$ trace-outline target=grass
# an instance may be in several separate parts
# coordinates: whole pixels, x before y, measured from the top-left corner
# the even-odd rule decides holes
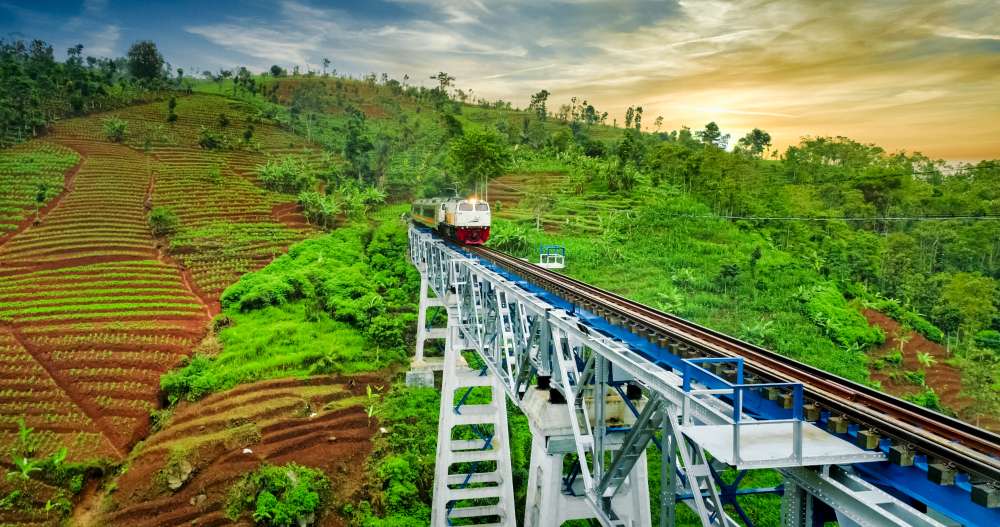
[[[329,235],[302,241],[262,270],[246,275],[222,295],[224,313],[215,323],[221,328],[217,335],[224,349],[216,357],[196,356],[183,368],[164,376],[161,385],[170,398],[195,400],[213,392],[230,388],[238,384],[279,377],[302,377],[318,373],[353,373],[378,370],[404,361],[409,353],[405,335],[411,334],[415,318],[413,300],[414,272],[405,262],[405,226],[396,220],[373,227],[363,224],[337,230]]]
[[[637,203],[630,208],[606,212],[584,203],[600,203],[604,190],[593,184],[580,195],[557,194],[557,205],[543,217],[562,227],[535,232],[532,219],[523,222],[529,248],[548,243],[567,246],[567,275],[763,346],[858,382],[868,382],[867,359],[862,347],[852,345],[857,339],[864,343],[879,342],[873,331],[840,295],[828,295],[819,301],[804,302],[799,293],[803,285],[837,289],[796,257],[778,249],[766,239],[723,220],[686,220],[681,214],[704,215],[710,212],[701,204],[674,190],[643,187],[631,196]],[[850,331],[818,325],[812,318],[814,311],[842,314]],[[600,226],[598,235],[576,228],[575,216],[590,216]],[[504,229],[518,229],[517,224],[496,222],[497,237],[504,237]],[[533,258],[531,249],[525,249],[520,255]],[[574,214],[567,214],[571,203]],[[752,258],[758,249],[761,256]]]

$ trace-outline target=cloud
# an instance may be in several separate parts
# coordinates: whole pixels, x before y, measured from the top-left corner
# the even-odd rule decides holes
[[[71,31],[83,29],[87,26],[96,22],[104,16],[108,4],[107,0],[84,0],[80,14],[76,16],[69,18],[65,25],[65,29]]]
[[[712,119],[736,135],[755,127],[768,129],[778,144],[795,143],[801,135],[846,134],[894,148],[911,147],[947,153],[957,151],[999,155],[997,141],[968,142],[930,129],[963,129],[982,137],[1000,137],[1000,74],[1000,49],[995,45],[1000,17],[985,1],[924,0],[874,3],[844,0],[833,11],[828,3],[764,0],[647,2],[639,0],[578,0],[485,2],[453,0],[384,0],[375,15],[363,9],[331,8],[301,0],[283,0],[268,19],[234,18],[184,28],[232,54],[248,58],[260,70],[274,63],[315,67],[328,56],[339,71],[358,74],[380,70],[399,78],[405,73],[425,84],[430,73],[444,70],[458,78],[457,85],[488,99],[503,98],[523,106],[532,92],[548,88],[556,105],[578,95],[620,120],[627,106],[642,105],[647,115],[663,115],[668,125],[698,128]]]
[[[315,51],[319,50],[319,40],[316,36],[293,31],[284,31],[261,26],[240,25],[235,23],[225,23],[212,25],[184,27],[185,32],[201,36],[214,44],[243,54],[270,62],[299,65],[309,63]]]
[[[117,47],[121,36],[121,32],[119,26],[114,24],[109,24],[100,29],[89,33],[88,38],[85,43],[85,50],[88,55],[99,56],[112,56],[118,51]]]
[[[987,40],[1000,41],[1000,34],[987,34],[945,27],[938,27],[933,30],[936,35],[949,38],[968,40]]]

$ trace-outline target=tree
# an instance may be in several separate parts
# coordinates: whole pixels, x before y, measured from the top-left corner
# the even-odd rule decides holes
[[[491,130],[467,131],[461,136],[453,140],[449,148],[448,158],[458,181],[470,187],[502,174],[507,168],[511,160],[511,154],[508,146],[501,135]]]
[[[437,80],[439,84],[437,89],[442,93],[446,95],[448,90],[453,84],[455,77],[450,75],[445,72],[439,72],[438,74],[430,77],[431,80]]]
[[[973,335],[980,329],[988,328],[998,313],[994,300],[997,296],[997,282],[993,279],[976,273],[960,272],[953,275],[945,284],[942,290],[940,301],[937,311],[941,313],[950,311],[956,314],[960,330],[967,336]]]
[[[177,118],[177,114],[174,112],[177,106],[177,102],[175,96],[171,96],[168,101],[168,108],[167,121],[173,123],[171,122],[176,122]]]
[[[154,42],[148,40],[144,40],[135,43],[131,46],[127,54],[127,62],[129,71],[132,76],[141,81],[152,81],[162,78],[163,74],[164,59],[158,50]]]
[[[324,92],[323,85],[315,81],[303,81],[295,87],[291,94],[291,105],[294,112],[305,113],[306,117],[307,139],[312,141],[311,126],[317,112],[322,111],[323,103],[322,99]]]
[[[43,182],[37,185],[35,199],[36,203],[35,218],[35,222],[37,225],[40,221],[40,211],[48,197],[48,185]]]
[[[709,146],[714,146],[721,149],[725,149],[729,139],[729,134],[722,134],[717,124],[714,121],[707,124],[704,130],[696,132],[695,136],[699,138],[704,145]]]
[[[239,88],[251,94],[256,94],[256,82],[251,72],[245,67],[241,66],[234,75],[233,94],[234,96]]]
[[[535,111],[539,119],[543,121],[547,119],[547,111],[546,106],[547,100],[550,94],[548,91],[543,89],[531,96],[531,100],[529,104],[529,109]]]
[[[366,121],[364,113],[355,108],[350,108],[346,111],[350,116],[346,124],[346,134],[343,152],[344,158],[348,161],[355,176],[360,184],[364,183],[370,174],[369,153],[375,148],[366,131]]]
[[[659,132],[663,125],[664,119],[662,116],[657,116],[655,120],[654,121],[654,126],[656,131]]]
[[[275,64],[270,67],[270,74],[274,77],[282,77],[286,75],[285,70],[278,65]]]
[[[179,222],[177,215],[173,210],[167,207],[156,207],[150,212],[148,220],[151,229],[154,235],[161,236],[172,234],[176,232]]]
[[[123,142],[127,129],[127,122],[117,117],[113,116],[104,119],[102,123],[102,127],[105,134],[108,139],[114,142]]]
[[[323,77],[327,76],[327,70],[331,63],[331,61],[327,58],[323,58],[322,62],[323,68]]]
[[[759,157],[767,148],[771,146],[771,138],[770,134],[757,128],[755,128],[738,141],[739,147],[755,157]]]

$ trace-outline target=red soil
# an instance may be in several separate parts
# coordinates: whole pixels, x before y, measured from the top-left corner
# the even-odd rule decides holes
[[[383,384],[380,379],[373,377],[353,378],[318,377],[303,380],[282,379],[241,386],[194,403],[181,403],[166,429],[151,436],[126,473],[117,480],[118,490],[109,497],[113,506],[104,511],[100,520],[107,524],[136,526],[229,525],[222,512],[229,488],[243,475],[264,463],[279,464],[293,462],[323,470],[332,481],[336,501],[348,500],[361,489],[363,472],[360,468],[371,451],[371,437],[377,429],[377,423],[368,419],[360,403],[343,404],[344,397],[362,397],[367,384]],[[178,491],[172,491],[164,484],[163,471],[179,450],[194,470]],[[199,438],[224,436],[228,431],[252,426],[256,433],[235,439],[199,440]],[[327,514],[320,525],[340,526],[345,524],[333,514]]]
[[[872,370],[871,378],[881,383],[883,390],[897,396],[915,395],[923,391],[923,388],[907,381],[903,375],[903,371],[925,371],[926,386],[932,387],[939,397],[942,405],[956,412],[960,417],[975,423],[977,420],[968,410],[973,401],[968,397],[961,394],[962,386],[962,371],[946,362],[951,358],[946,346],[928,340],[922,335],[914,331],[909,331],[907,335],[909,339],[902,347],[902,363],[899,367],[887,365],[882,370]],[[867,308],[863,313],[870,325],[875,325],[883,329],[886,335],[886,342],[872,355],[876,358],[883,358],[899,350],[901,326],[898,322],[884,314]],[[1000,420],[980,417],[977,424],[991,430],[1000,430]],[[929,367],[922,365],[918,359],[917,353],[928,353],[936,361]],[[893,372],[897,373],[896,380],[891,377]]]
[[[294,203],[276,205],[272,208],[271,215],[277,221],[293,229],[312,229],[311,225],[302,213],[301,205]]]

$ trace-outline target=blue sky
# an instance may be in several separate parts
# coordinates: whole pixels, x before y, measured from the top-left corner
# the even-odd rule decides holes
[[[685,0],[669,1],[607,0],[464,0],[380,0],[360,2],[319,2],[310,0],[169,2],[0,0],[0,37],[40,38],[52,42],[59,52],[79,42],[87,55],[122,55],[134,40],[153,39],[171,64],[191,72],[245,65],[258,71],[275,64],[318,69],[326,56],[338,71],[354,75],[375,72],[430,84],[429,76],[442,70],[455,75],[459,87],[491,99],[501,97],[523,107],[533,91],[549,89],[556,107],[575,95],[620,118],[628,105],[643,105],[649,126],[661,114],[668,130],[685,125],[698,129],[711,119],[735,137],[756,126],[769,130],[781,146],[807,135],[845,135],[892,149],[920,150],[930,155],[952,159],[1000,157],[1000,20],[996,2],[981,0],[929,0],[864,2],[855,0]]]

